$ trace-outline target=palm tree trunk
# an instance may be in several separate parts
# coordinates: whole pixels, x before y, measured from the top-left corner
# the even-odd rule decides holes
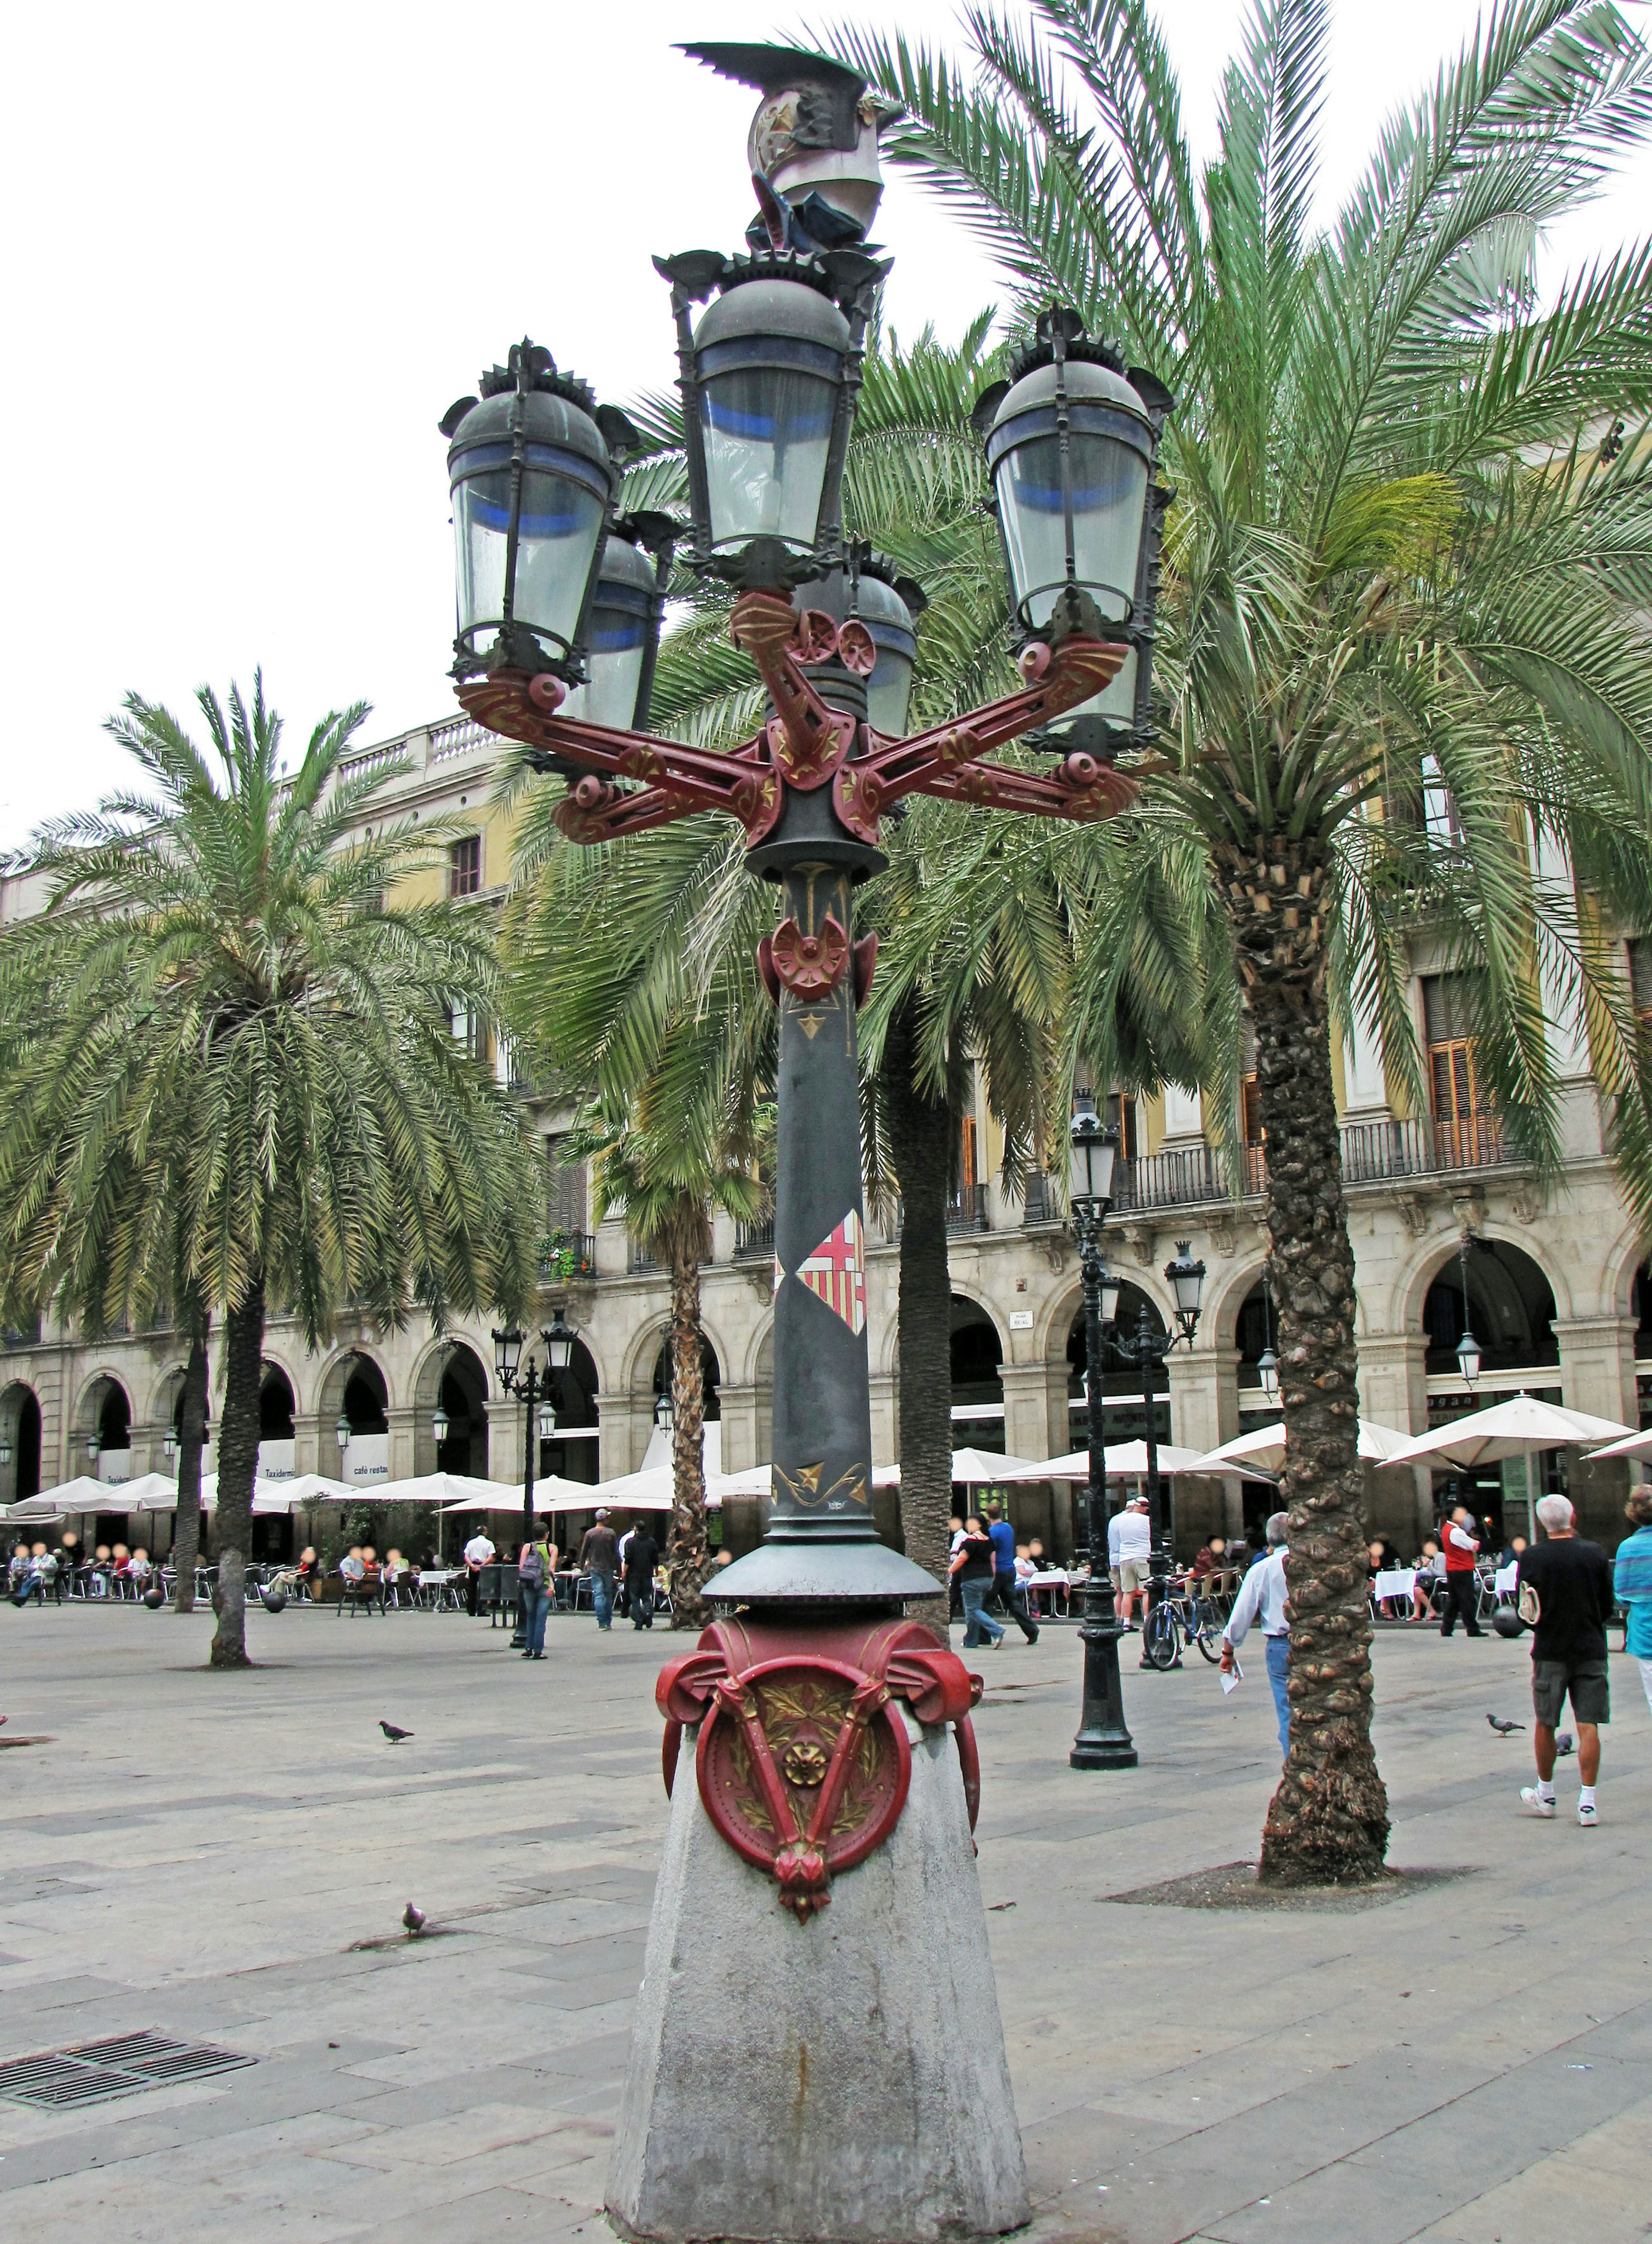
[[[1381,1871],[1389,1830],[1386,1796],[1371,1741],[1372,1700],[1362,1473],[1359,1460],[1354,1263],[1347,1224],[1332,1072],[1321,902],[1324,867],[1308,850],[1280,844],[1258,861],[1224,865],[1241,971],[1249,993],[1266,1153],[1266,1210],[1287,1444],[1281,1492],[1289,1514],[1290,1751],[1264,1829],[1258,1876],[1280,1885],[1366,1880]]]
[[[953,1121],[948,1107],[925,1100],[916,1090],[917,1024],[910,1008],[904,1008],[890,1022],[883,1057],[884,1089],[892,1159],[901,1196],[898,1321],[901,1527],[907,1556],[943,1585],[947,1578],[951,1503],[951,1436],[950,1281],[946,1221]],[[949,1605],[945,1593],[913,1605],[912,1614],[947,1639]]]
[[[250,1666],[245,1642],[244,1579],[251,1546],[252,1510],[260,1432],[260,1401],[266,1301],[261,1277],[242,1303],[226,1314],[225,1395],[219,1444],[218,1503],[218,1578],[213,1600],[218,1619],[209,1659],[213,1668]]]
[[[671,1364],[673,1412],[673,1521],[666,1563],[674,1629],[704,1628],[711,1616],[700,1593],[711,1565],[707,1538],[704,1465],[704,1392],[701,1349],[699,1262],[674,1252],[671,1260],[672,1298]]]
[[[201,1460],[205,1442],[208,1381],[206,1343],[208,1312],[197,1289],[190,1288],[185,1308],[191,1342],[183,1390],[179,1454],[178,1504],[174,1517],[173,1562],[176,1574],[174,1611],[181,1615],[194,1611],[196,1571],[199,1549]]]

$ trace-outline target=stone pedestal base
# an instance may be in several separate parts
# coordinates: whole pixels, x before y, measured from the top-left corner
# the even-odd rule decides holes
[[[624,2235],[674,2244],[720,2238],[771,2244],[923,2244],[996,2236],[1027,2221],[1030,2209],[954,1739],[946,1727],[924,1727],[902,1708],[912,1747],[911,1790],[892,1837],[863,1862],[834,1878],[830,1905],[803,1923],[780,1905],[774,1879],[740,1858],[710,1824],[698,1795],[690,1730],[678,1761],[608,2192],[608,2215]]]

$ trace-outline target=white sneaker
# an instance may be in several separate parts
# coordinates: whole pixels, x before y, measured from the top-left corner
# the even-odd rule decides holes
[[[1556,1802],[1552,1799],[1544,1799],[1536,1787],[1522,1788],[1521,1797],[1523,1805],[1530,1808],[1539,1816],[1544,1819],[1553,1819],[1556,1811]]]
[[[1598,1821],[1597,1808],[1595,1804],[1580,1802],[1577,1812],[1577,1821],[1582,1828],[1594,1828]]]

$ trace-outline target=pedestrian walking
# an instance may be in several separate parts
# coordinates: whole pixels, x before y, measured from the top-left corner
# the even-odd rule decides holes
[[[523,1620],[523,1659],[543,1659],[547,1617],[558,1554],[556,1546],[543,1535],[522,1545],[519,1559],[518,1583]]]
[[[581,1545],[578,1565],[589,1574],[599,1632],[611,1629],[617,1558],[617,1538],[608,1523],[612,1514],[604,1507],[597,1511],[594,1525],[587,1531]]]
[[[981,1518],[972,1515],[964,1521],[962,1535],[950,1563],[949,1575],[958,1586],[965,1618],[964,1648],[996,1648],[1006,1632],[984,1611],[985,1602],[991,1592],[995,1571],[993,1546]]]
[[[1285,1562],[1288,1554],[1288,1514],[1281,1511],[1271,1516],[1265,1524],[1266,1556],[1247,1572],[1236,1597],[1231,1614],[1223,1633],[1221,1666],[1224,1674],[1233,1672],[1236,1653],[1253,1622],[1258,1623],[1264,1640],[1265,1666],[1275,1705],[1282,1761],[1288,1755],[1290,1723],[1288,1692],[1289,1631],[1285,1611],[1287,1593]]]
[[[467,1573],[466,1598],[468,1613],[473,1618],[477,1616],[481,1571],[493,1561],[496,1555],[495,1546],[483,1531],[479,1530],[463,1547],[462,1557]]]
[[[648,1525],[636,1526],[625,1539],[624,1547],[624,1582],[633,1630],[651,1629],[654,1604],[654,1576],[659,1556],[658,1546]]]
[[[1542,1819],[1553,1818],[1557,1801],[1553,1779],[1557,1750],[1555,1734],[1568,1695],[1577,1730],[1577,1755],[1581,1784],[1577,1822],[1585,1828],[1597,1823],[1596,1788],[1601,1756],[1600,1727],[1610,1721],[1606,1624],[1614,1605],[1612,1569],[1601,1547],[1575,1535],[1574,1506],[1561,1495],[1541,1497],[1534,1508],[1547,1539],[1527,1549],[1520,1560],[1518,1611],[1534,1624],[1532,1661],[1537,1785],[1521,1789],[1521,1801]]]
[[[1452,1635],[1459,1616],[1464,1620],[1466,1634],[1471,1637],[1483,1636],[1477,1617],[1479,1592],[1476,1562],[1480,1544],[1473,1531],[1473,1517],[1466,1506],[1459,1504],[1442,1525],[1441,1542],[1445,1567],[1446,1609],[1440,1632],[1443,1639]]]
[[[1614,1585],[1616,1598],[1627,1609],[1626,1651],[1637,1659],[1649,1707],[1652,1707],[1652,1489],[1641,1488],[1632,1495],[1625,1511],[1634,1531],[1618,1545],[1614,1569]]]
[[[999,1599],[1020,1628],[1028,1643],[1038,1641],[1039,1626],[1028,1615],[1026,1597],[1018,1578],[1016,1567],[1016,1547],[1013,1527],[1002,1516],[1002,1506],[996,1499],[988,1501],[986,1512],[987,1532],[993,1547],[994,1563],[992,1594]]]

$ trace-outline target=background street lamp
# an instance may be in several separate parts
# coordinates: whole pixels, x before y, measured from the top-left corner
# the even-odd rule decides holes
[[[1117,1644],[1124,1631],[1116,1618],[1108,1556],[1102,1381],[1102,1334],[1116,1318],[1119,1288],[1101,1263],[1101,1231],[1112,1199],[1112,1173],[1117,1149],[1116,1132],[1102,1125],[1090,1092],[1079,1092],[1070,1129],[1069,1204],[1081,1255],[1084,1308],[1089,1463],[1088,1522],[1089,1566],[1080,1635],[1085,1647],[1081,1724],[1069,1754],[1069,1765],[1082,1769],[1136,1767],[1138,1757],[1123,1719]]]
[[[1113,1347],[1140,1372],[1145,1422],[1152,1603],[1143,1629],[1143,1668],[1168,1668],[1180,1665],[1177,1635],[1164,1606],[1170,1557],[1164,1540],[1156,1419],[1156,1390],[1168,1355],[1179,1344],[1190,1345],[1199,1318],[1205,1267],[1190,1257],[1190,1241],[1179,1241],[1176,1256],[1165,1267],[1164,1275],[1170,1287],[1176,1329],[1170,1333],[1156,1332],[1145,1301],[1140,1310],[1135,1334],[1127,1339],[1115,1328],[1109,1335]]]
[[[1476,1385],[1481,1370],[1481,1351],[1480,1343],[1473,1334],[1470,1321],[1467,1271],[1467,1250],[1472,1240],[1466,1231],[1460,1240],[1460,1266],[1464,1308],[1464,1328],[1455,1352],[1460,1372],[1471,1394]]]
[[[551,1377],[567,1369],[575,1336],[558,1312],[552,1326],[540,1333],[545,1351],[544,1364],[531,1355],[523,1362],[523,1334],[516,1328],[493,1332],[496,1375],[504,1392],[522,1397],[524,1416],[523,1540],[532,1540],[534,1525],[534,1493],[537,1459],[537,1441],[552,1439],[556,1430],[556,1409],[550,1395]]]

